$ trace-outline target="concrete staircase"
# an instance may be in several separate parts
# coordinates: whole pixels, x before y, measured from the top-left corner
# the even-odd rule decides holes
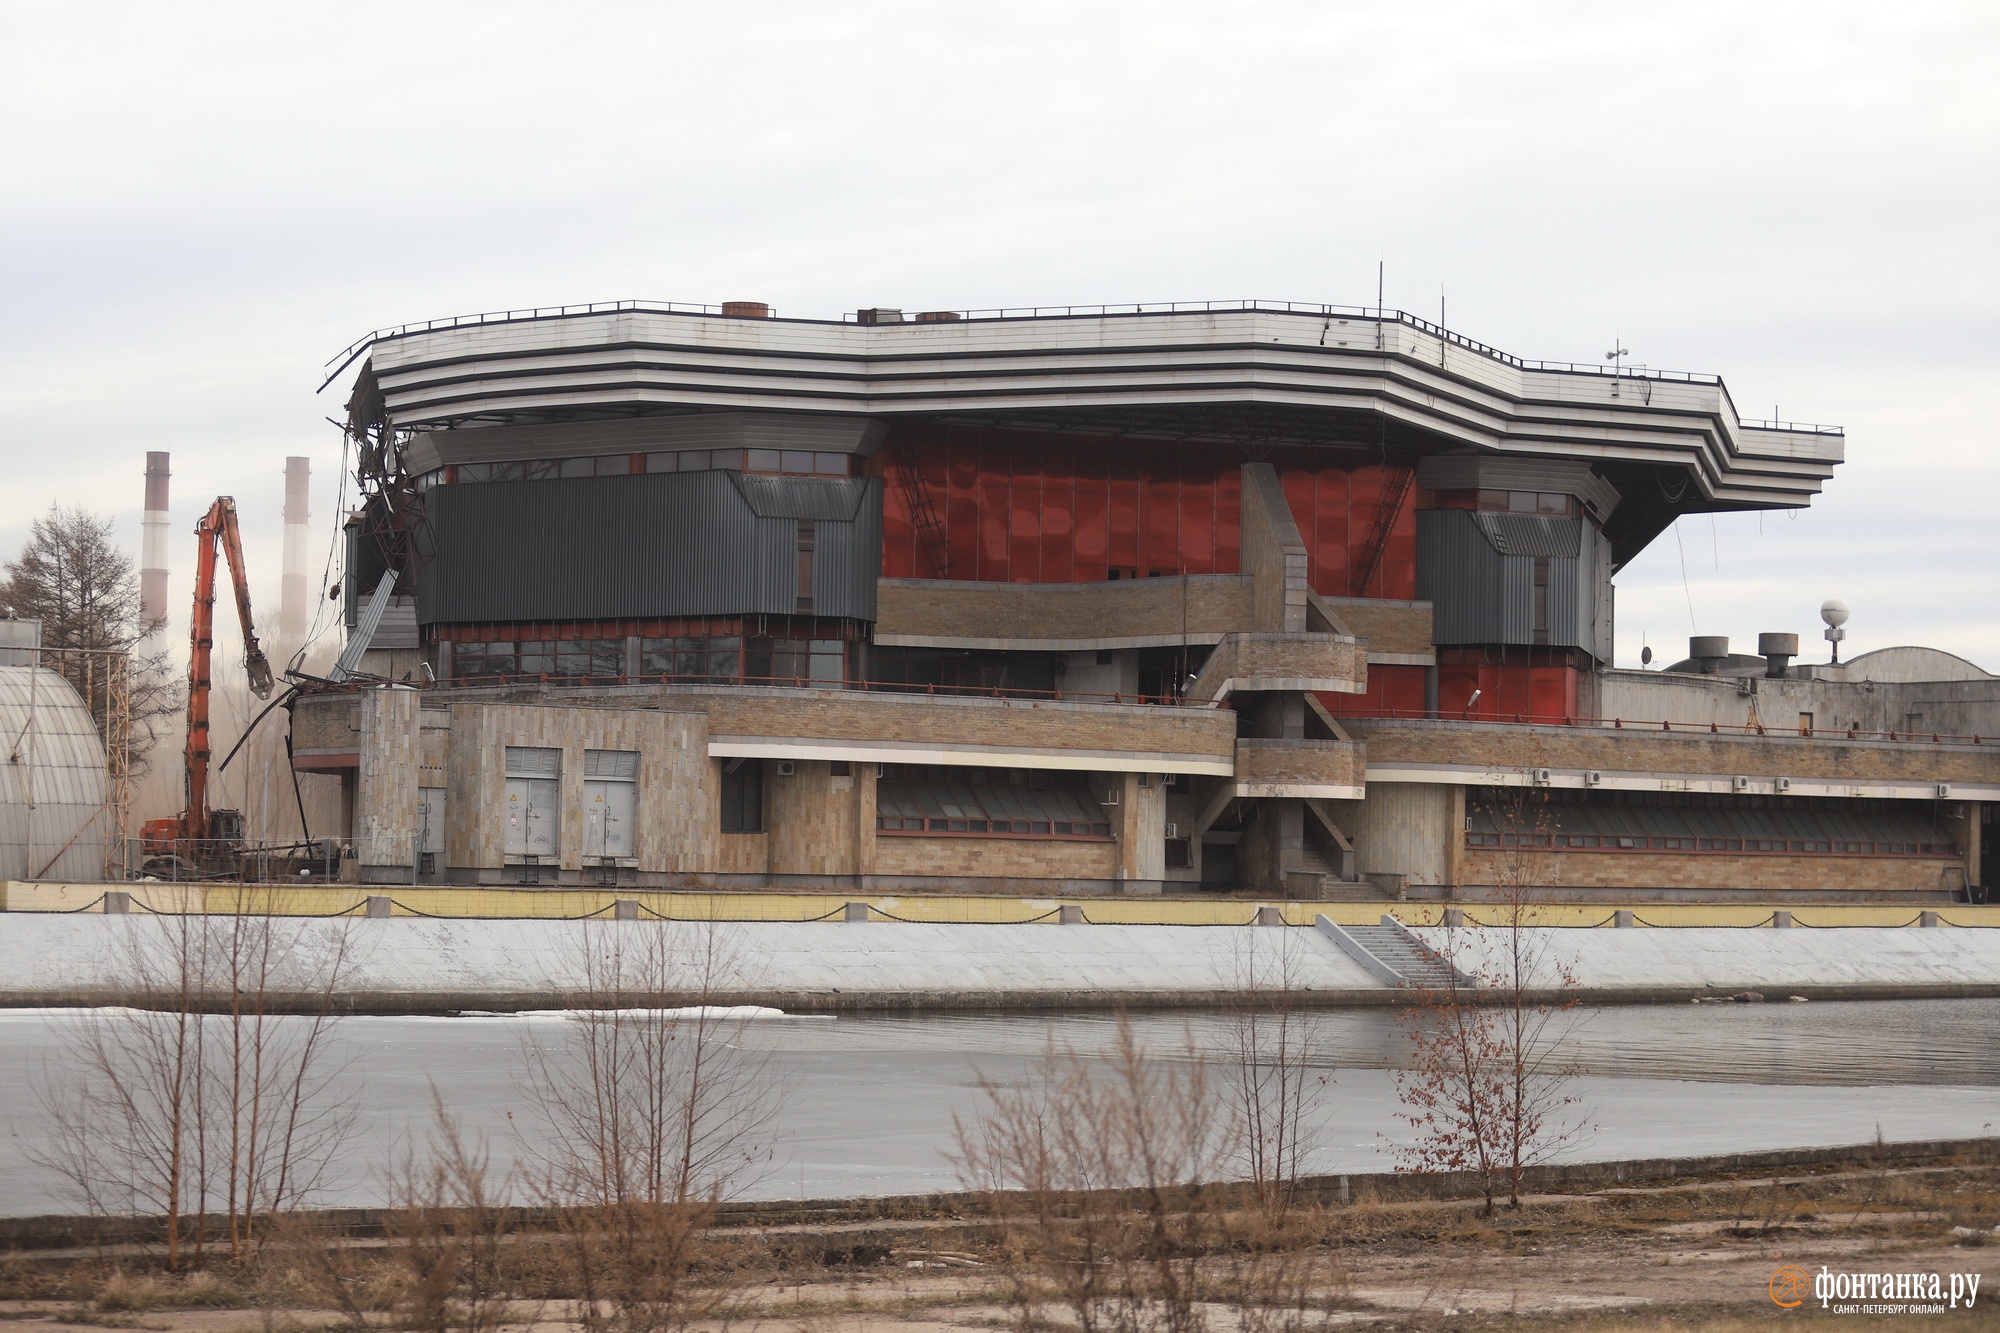
[[[1398,976],[1403,984],[1417,989],[1440,990],[1453,986],[1470,987],[1476,984],[1474,979],[1455,969],[1443,958],[1427,948],[1411,933],[1391,918],[1384,918],[1384,923],[1373,926],[1344,926],[1345,933],[1383,965]]]

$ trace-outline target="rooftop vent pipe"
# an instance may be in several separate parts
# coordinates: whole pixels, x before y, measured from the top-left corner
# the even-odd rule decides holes
[[[724,301],[721,306],[721,314],[728,317],[769,318],[772,312],[769,304],[753,301]]]
[[[1789,661],[1798,655],[1798,634],[1768,632],[1759,634],[1758,653],[1767,659],[1766,676],[1770,678],[1783,678],[1787,673]]]
[[[1729,640],[1727,636],[1692,636],[1690,640],[1689,656],[1698,661],[1702,674],[1716,674],[1725,666],[1730,655]]]

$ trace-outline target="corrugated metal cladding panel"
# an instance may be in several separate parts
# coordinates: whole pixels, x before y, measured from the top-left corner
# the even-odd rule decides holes
[[[769,478],[779,486],[753,488],[762,516],[735,473],[710,471],[441,486],[427,493],[430,557],[419,574],[417,614],[419,623],[595,619],[795,613],[800,518],[815,522],[815,598],[827,597],[822,614],[872,619],[880,549],[881,484],[873,479]],[[859,528],[876,534],[864,545]]]
[[[416,615],[416,599],[408,596],[393,596],[370,644],[370,648],[389,649],[414,649],[421,646]]]
[[[1544,559],[1548,566],[1548,646],[1577,647],[1598,655],[1609,648],[1600,641],[1600,625],[1606,623],[1610,564],[1604,538],[1583,520],[1485,514],[1462,510],[1422,510],[1417,515],[1418,556],[1417,597],[1433,603],[1433,640],[1440,645],[1534,645],[1535,563]]]
[[[1433,641],[1442,645],[1504,643],[1506,600],[1504,560],[1466,510],[1420,510],[1417,514],[1417,599],[1433,602]]]
[[[572,457],[606,453],[754,447],[873,454],[885,433],[886,425],[876,418],[765,413],[707,413],[691,412],[617,420],[421,432],[414,437],[404,461],[416,473],[447,463]]]
[[[101,810],[107,795],[106,758],[91,715],[76,691],[56,672],[32,667],[0,666],[0,728],[4,728],[10,754],[18,756],[18,762],[0,763],[0,877],[93,880],[101,877],[107,840],[116,833]]]
[[[816,615],[873,621],[876,617],[876,595],[882,564],[882,505],[879,483],[871,480],[866,484],[871,488],[851,522],[814,522],[815,550],[812,593]]]

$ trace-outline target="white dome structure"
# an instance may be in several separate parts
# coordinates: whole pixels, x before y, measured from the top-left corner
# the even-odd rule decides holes
[[[0,880],[96,881],[102,879],[108,842],[117,834],[108,805],[107,758],[89,709],[70,683],[55,671],[29,666],[0,666],[0,773]]]

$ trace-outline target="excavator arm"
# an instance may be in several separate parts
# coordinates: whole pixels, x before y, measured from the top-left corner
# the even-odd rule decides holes
[[[186,806],[181,820],[180,837],[204,840],[212,835],[207,792],[211,752],[209,718],[218,550],[227,557],[244,643],[244,664],[252,691],[261,699],[269,697],[274,684],[272,670],[255,633],[244,559],[233,497],[219,497],[197,525],[197,565],[192,617],[185,759]]]

